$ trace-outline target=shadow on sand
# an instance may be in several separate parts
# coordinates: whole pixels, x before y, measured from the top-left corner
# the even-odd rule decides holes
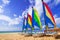
[[[56,39],[60,39],[60,35],[58,35],[54,38]]]

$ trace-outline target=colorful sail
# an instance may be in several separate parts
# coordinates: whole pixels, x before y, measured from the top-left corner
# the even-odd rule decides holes
[[[37,26],[41,29],[42,29],[42,25],[40,19],[40,18],[36,9],[32,8],[32,24],[33,28],[35,24]]]
[[[24,15],[23,24],[23,31],[26,31],[27,29],[27,19]]]
[[[32,18],[28,13],[28,23],[32,28]]]
[[[45,24],[48,25],[48,23],[53,24],[51,25],[56,25],[54,18],[51,11],[50,10],[50,9],[47,4],[42,1],[43,5],[44,12]]]
[[[27,22],[28,25],[27,26],[28,30],[33,30],[34,28],[32,26],[32,17],[28,12],[27,17],[28,15],[27,20],[28,24]]]

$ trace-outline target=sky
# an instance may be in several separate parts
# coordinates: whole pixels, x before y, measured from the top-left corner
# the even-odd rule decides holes
[[[23,20],[24,14],[26,15],[28,11],[29,14],[33,13],[31,12],[32,10],[32,5],[35,9],[36,7],[37,12],[38,11],[42,24],[43,30],[45,27],[44,23],[44,19],[43,12],[44,14],[43,7],[41,0],[0,0],[0,31],[21,31],[22,29],[23,24]],[[56,22],[56,26],[59,27],[60,27],[59,23],[60,25],[60,0],[44,0],[45,4],[46,2],[49,7],[54,17]]]

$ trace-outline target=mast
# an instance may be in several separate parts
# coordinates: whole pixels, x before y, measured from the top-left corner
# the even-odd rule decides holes
[[[25,31],[26,33],[27,29],[27,25],[26,24],[28,23],[25,23],[27,19],[25,16],[25,13],[24,15],[23,22],[23,26],[22,31],[24,32]],[[24,31],[24,29],[25,29],[25,30]]]
[[[32,15],[32,27],[34,27],[33,22],[33,12]],[[33,2],[32,4],[32,13],[33,11]]]
[[[25,20],[25,17],[24,19],[25,16],[24,14],[23,21],[23,22],[22,33],[24,30],[25,22],[24,24]]]
[[[56,22],[54,25],[54,29],[58,28],[56,26]]]
[[[46,25],[45,13],[46,13],[45,10],[43,2],[43,0],[42,1],[43,8],[44,14],[44,19],[46,27],[45,27],[47,31],[48,29],[48,24]]]
[[[32,34],[33,29],[34,31],[33,19],[33,13],[32,15],[32,22],[31,33]],[[33,1],[35,0],[32,0],[32,5],[31,3],[32,7],[32,13],[33,11],[34,2]]]

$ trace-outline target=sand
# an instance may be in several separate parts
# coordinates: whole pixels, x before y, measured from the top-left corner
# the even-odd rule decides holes
[[[30,37],[22,35],[18,33],[7,33],[3,34],[0,34],[0,40],[58,40],[56,39],[55,38],[51,36],[52,37],[45,37],[47,36],[42,37],[38,37],[28,36]]]

